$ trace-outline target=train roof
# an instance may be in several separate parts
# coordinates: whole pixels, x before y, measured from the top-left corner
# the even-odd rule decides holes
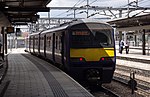
[[[65,29],[70,25],[65,25],[67,26],[60,26],[52,28],[49,29],[42,32],[43,33],[52,32],[58,30],[56,31]]]
[[[67,28],[77,24],[86,23],[96,23],[109,25],[109,24],[103,21],[96,19],[81,19],[79,20],[73,20],[73,21],[61,24],[60,25],[49,29],[42,32],[40,33],[44,33],[51,32],[58,30],[56,31],[63,30],[67,29]]]
[[[38,32],[30,34],[30,36],[37,35],[41,33],[42,32]]]
[[[70,23],[73,25],[83,23],[96,23],[107,24],[109,24],[101,20],[97,19],[79,19],[81,20],[76,20]]]

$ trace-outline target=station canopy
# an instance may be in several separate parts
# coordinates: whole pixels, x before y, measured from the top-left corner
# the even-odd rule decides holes
[[[150,29],[150,14],[146,14],[144,15],[137,16],[135,17],[131,17],[120,19],[109,21],[108,23],[112,25],[116,28],[117,28],[118,31],[130,31],[137,30]]]
[[[36,22],[39,17],[37,14],[37,12],[49,12],[49,8],[46,7],[47,4],[50,3],[51,0],[0,0],[0,17],[1,15],[0,20],[0,26],[3,26],[2,22],[5,22],[7,17],[9,23],[11,23],[13,25],[27,25],[27,23],[32,23]]]

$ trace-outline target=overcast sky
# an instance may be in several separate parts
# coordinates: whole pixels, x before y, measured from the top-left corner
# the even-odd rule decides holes
[[[56,6],[60,6],[60,7],[64,6],[68,6],[72,7],[73,6],[77,3],[77,6],[81,6],[86,4],[87,2],[87,0],[52,0],[48,6],[52,7]],[[127,4],[128,0],[89,0],[89,4],[93,6],[95,5],[96,6],[115,6]],[[132,1],[134,0],[129,0]]]
[[[105,6],[118,7],[123,6],[128,4],[128,0],[89,0],[89,4],[93,6]],[[77,3],[77,6],[81,6],[86,4],[87,0],[53,0],[47,5],[50,7],[55,7],[53,6],[57,7],[55,6],[59,7],[57,6],[61,7],[64,6],[68,6],[72,7],[73,6]],[[138,0],[140,6],[145,6],[149,7],[150,5],[150,0]],[[129,2],[132,2],[137,0],[129,0]]]
[[[126,7],[127,9],[128,0],[89,0],[90,7],[91,6],[107,7],[119,8],[120,7]],[[73,6],[78,7],[83,6],[87,4],[87,0],[53,0],[46,6],[51,7],[75,7]],[[51,17],[67,17],[73,17],[73,15],[72,16],[70,15],[74,13],[73,12],[73,11],[66,12],[68,11],[66,10],[51,10]],[[138,1],[138,6],[143,7],[149,7],[150,5],[150,0],[138,0],[139,2]],[[77,11],[76,13],[76,17],[86,17],[86,13],[78,14],[79,13],[82,11]],[[95,17],[104,17],[104,14],[103,16],[101,15],[102,16],[98,15],[95,15]],[[96,11],[90,11],[89,14],[91,14],[95,12]],[[42,13],[42,16],[40,17],[47,15],[47,14]],[[132,2],[137,0],[129,0],[129,2]],[[106,11],[109,15],[110,13]],[[135,5],[135,3],[132,4]],[[103,14],[103,12],[100,13]],[[135,11],[134,13],[136,14]],[[131,14],[133,14],[132,12]]]

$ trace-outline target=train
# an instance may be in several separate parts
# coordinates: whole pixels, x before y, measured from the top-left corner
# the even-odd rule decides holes
[[[51,61],[49,62],[53,62],[54,65],[59,65],[65,71],[74,78],[77,79],[101,84],[106,83],[110,83],[112,79],[116,64],[116,52],[115,48],[114,31],[112,27],[108,24],[99,20],[95,19],[83,19],[81,20],[76,20],[66,23],[60,25],[49,29],[47,30],[31,34],[27,39],[27,51],[35,55],[40,56],[45,59]]]

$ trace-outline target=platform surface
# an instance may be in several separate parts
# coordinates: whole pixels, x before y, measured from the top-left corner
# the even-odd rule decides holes
[[[3,97],[93,97],[93,95],[91,94],[84,88],[74,80],[65,73],[62,71],[53,66],[49,63],[38,58],[27,53],[22,53],[23,51],[23,49],[15,49],[17,50],[13,50],[8,56],[8,70],[5,78],[3,82],[4,84],[6,81],[8,86],[4,93]]]
[[[124,48],[122,55],[121,53],[120,55],[118,48],[119,50],[119,46],[116,46],[116,55],[117,57],[116,64],[127,66],[141,69],[146,70],[150,70],[150,53],[149,55],[148,51],[146,51],[146,55],[142,55],[142,50],[141,49],[137,49],[137,47],[135,47],[131,46],[129,49],[129,54],[126,54],[126,52]]]

